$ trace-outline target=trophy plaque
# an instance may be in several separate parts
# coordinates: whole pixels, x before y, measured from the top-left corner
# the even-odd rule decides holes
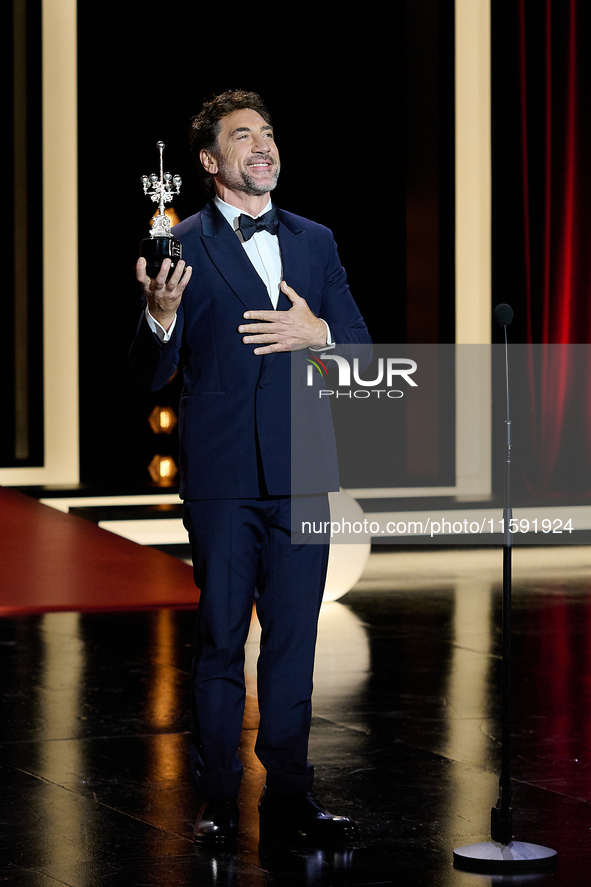
[[[165,204],[170,203],[174,195],[179,194],[182,181],[179,175],[172,176],[169,172],[163,172],[163,150],[165,146],[163,142],[159,141],[156,146],[160,154],[160,177],[153,173],[149,177],[144,174],[141,178],[145,194],[150,196],[151,200],[159,204],[159,213],[153,217],[150,236],[142,240],[140,246],[140,255],[146,259],[146,272],[151,279],[156,277],[165,258],[171,259],[171,265],[168,279],[172,274],[177,263],[182,257],[182,250],[181,243],[171,234],[171,221],[165,213]]]

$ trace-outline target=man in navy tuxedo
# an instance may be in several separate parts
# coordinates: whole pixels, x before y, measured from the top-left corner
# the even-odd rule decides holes
[[[185,378],[180,407],[181,487],[197,585],[200,589],[192,683],[192,769],[204,798],[194,831],[196,841],[214,843],[234,840],[238,830],[237,798],[243,768],[237,755],[244,705],[244,651],[254,599],[262,630],[257,682],[260,719],[256,751],[268,774],[259,806],[262,827],[305,833],[321,841],[351,840],[357,832],[352,819],[331,815],[312,793],[313,769],[307,760],[315,641],[328,557],[328,545],[302,536],[300,514],[316,522],[329,520],[327,491],[339,489],[328,399],[314,398],[303,427],[295,437],[292,419],[293,391],[298,398],[303,386],[293,385],[292,360],[304,362],[308,354],[370,342],[367,330],[349,291],[330,230],[273,206],[269,195],[277,183],[280,162],[269,115],[259,95],[235,90],[212,99],[191,122],[191,148],[210,200],[201,212],[177,225],[173,233],[182,243],[183,257],[168,280],[170,260],[166,259],[156,278],[148,278],[144,259],[138,260],[136,272],[147,302],[129,357],[140,384],[154,391],[163,386],[181,362]]]

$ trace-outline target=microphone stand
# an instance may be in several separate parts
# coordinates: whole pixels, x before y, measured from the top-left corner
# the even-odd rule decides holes
[[[542,846],[513,840],[511,799],[512,795],[511,780],[511,593],[512,567],[512,534],[510,530],[512,518],[511,497],[511,425],[509,405],[509,380],[507,328],[513,317],[513,311],[509,305],[502,304],[495,307],[494,319],[504,328],[506,398],[504,486],[503,529],[503,583],[502,606],[502,728],[501,735],[502,751],[498,801],[491,811],[491,841],[477,843],[454,849],[454,867],[468,871],[491,872],[500,872],[520,870],[533,870],[553,866],[558,855],[555,850]]]

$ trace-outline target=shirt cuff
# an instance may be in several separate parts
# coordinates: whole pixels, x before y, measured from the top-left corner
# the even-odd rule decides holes
[[[151,330],[163,344],[169,341],[176,325],[176,315],[171,325],[168,330],[165,330],[161,324],[152,316],[147,307],[145,309],[145,318]]]
[[[327,344],[319,348],[309,348],[308,350],[315,352],[321,352],[335,348],[336,343],[332,339],[330,328],[328,323],[321,318],[320,318],[325,325],[327,332]]]

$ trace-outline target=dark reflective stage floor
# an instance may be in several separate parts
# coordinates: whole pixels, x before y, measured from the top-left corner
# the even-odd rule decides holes
[[[168,610],[115,614],[58,613],[0,620],[0,682],[2,705],[0,728],[0,882],[25,887],[133,887],[191,885],[324,885],[457,885],[461,887],[492,884],[587,885],[591,879],[591,579],[587,549],[544,558],[542,551],[515,552],[513,600],[514,688],[514,832],[517,839],[551,846],[559,852],[558,868],[551,873],[492,877],[455,871],[451,862],[454,847],[489,838],[490,809],[497,797],[500,756],[500,553],[376,553],[356,591],[322,609],[310,757],[316,767],[316,792],[333,809],[357,818],[363,842],[345,852],[323,853],[309,848],[259,847],[256,805],[265,777],[253,753],[257,700],[249,694],[242,742],[245,777],[241,796],[242,830],[237,854],[207,854],[190,840],[197,802],[187,775],[188,681],[193,612]],[[256,630],[253,625],[246,670],[251,695],[256,657]]]

